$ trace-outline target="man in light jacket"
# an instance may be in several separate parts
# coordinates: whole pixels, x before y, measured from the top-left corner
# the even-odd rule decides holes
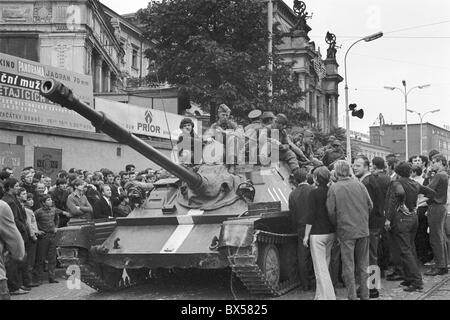
[[[6,259],[22,260],[25,255],[25,249],[23,239],[16,226],[12,211],[8,204],[2,200],[0,200],[0,300],[9,300],[10,296],[7,284],[5,265]]]
[[[340,243],[342,260],[342,268],[343,278],[348,291],[348,300],[357,300],[355,278],[355,265],[360,281],[360,296],[363,301],[369,299],[368,283],[369,249],[369,213],[372,209],[373,205],[366,187],[356,179],[352,178],[350,165],[344,160],[338,160],[335,164],[334,168],[338,179],[329,189],[327,197],[327,207],[331,223],[336,226],[337,236]]]

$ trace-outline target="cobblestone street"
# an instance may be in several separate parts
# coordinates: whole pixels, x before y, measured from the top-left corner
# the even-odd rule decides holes
[[[229,300],[237,299],[239,300],[260,298],[261,297],[250,296],[237,280],[233,280],[232,288],[228,272],[222,272],[216,277],[206,277],[199,274],[183,279],[176,277],[163,280],[153,280],[145,284],[125,289],[119,292],[105,293],[99,293],[82,283],[80,289],[68,289],[66,280],[59,276],[59,284],[50,284],[46,282],[41,286],[33,289],[29,294],[18,296],[13,296],[11,300],[220,300],[224,299]],[[450,300],[450,275],[424,278],[424,288],[422,292],[409,293],[404,291],[399,281],[391,282],[382,279],[380,292],[380,296],[377,300]],[[314,291],[304,292],[298,288],[280,297],[274,298],[261,298],[275,300],[314,300]],[[337,288],[337,300],[346,300],[346,288]]]

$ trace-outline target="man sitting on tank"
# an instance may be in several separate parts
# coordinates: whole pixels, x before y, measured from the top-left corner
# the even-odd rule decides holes
[[[299,164],[296,155],[303,156],[302,152],[291,140],[288,135],[286,130],[288,126],[288,121],[287,116],[281,113],[276,116],[274,123],[267,129],[263,131],[260,138],[264,141],[266,133],[268,136],[270,133],[271,141],[279,146],[279,159],[287,162],[292,173],[296,172],[299,168]],[[274,135],[273,132],[268,131],[278,130],[278,135]]]

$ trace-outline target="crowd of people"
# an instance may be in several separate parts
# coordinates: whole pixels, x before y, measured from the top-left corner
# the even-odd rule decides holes
[[[150,168],[137,172],[134,165],[130,164],[117,174],[106,168],[94,172],[72,168],[68,171],[61,170],[54,180],[31,167],[24,168],[19,177],[15,177],[11,168],[5,166],[0,173],[0,253],[9,252],[7,256],[0,254],[0,298],[7,298],[11,295],[27,294],[33,288],[42,284],[45,268],[48,274],[48,283],[58,283],[55,276],[56,258],[56,232],[58,228],[67,226],[70,221],[83,219],[87,220],[126,217],[134,207],[140,205],[145,195],[138,192],[151,190],[154,182],[170,176],[164,169],[154,170]],[[137,188],[138,194],[133,193]]]
[[[447,159],[434,149],[428,156],[413,156],[407,161],[400,162],[393,153],[385,158],[375,157],[371,161],[363,155],[358,155],[351,164],[344,160],[337,160],[330,169],[325,166],[319,166],[312,170],[314,181],[307,181],[308,171],[303,168],[294,174],[296,189],[292,191],[289,200],[290,210],[299,235],[298,260],[301,284],[304,290],[311,290],[315,280],[316,292],[315,299],[336,300],[335,287],[345,286],[350,300],[375,298],[379,296],[379,281],[383,276],[389,281],[400,281],[406,292],[419,291],[423,289],[422,268],[431,266],[423,275],[434,276],[448,274],[448,257],[450,248],[447,242],[447,235],[450,231],[446,224],[449,200]]]

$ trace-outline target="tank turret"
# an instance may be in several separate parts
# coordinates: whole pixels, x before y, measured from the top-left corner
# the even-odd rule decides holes
[[[91,121],[92,125],[98,129],[121,143],[129,146],[144,156],[157,164],[188,184],[191,189],[197,189],[201,187],[202,181],[201,176],[181,166],[174,163],[160,152],[137,137],[120,125],[112,121],[102,112],[98,112],[81,101],[73,94],[72,90],[68,88],[63,84],[54,80],[50,79],[43,82],[40,93],[51,101],[76,112],[85,118]]]

